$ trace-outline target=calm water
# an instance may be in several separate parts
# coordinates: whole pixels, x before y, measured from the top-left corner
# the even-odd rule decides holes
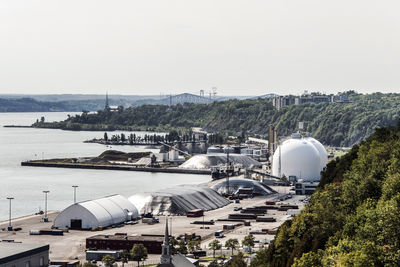
[[[43,190],[50,190],[48,197],[48,210],[60,210],[73,203],[73,192],[72,185],[78,185],[77,196],[78,201],[90,199],[118,193],[127,197],[139,192],[147,192],[180,184],[195,184],[210,181],[210,176],[206,175],[173,174],[98,170],[65,169],[57,168],[22,167],[19,162],[31,159],[75,157],[86,156],[96,156],[106,150],[105,146],[98,144],[89,144],[83,143],[84,140],[103,137],[104,132],[79,132],[45,129],[19,128],[4,128],[3,125],[30,125],[38,118],[45,115],[46,121],[57,121],[65,119],[69,113],[0,113],[0,221],[8,219],[8,202],[5,198],[10,196],[15,198],[12,202],[12,217],[19,217],[37,212],[40,208],[44,209],[44,197]],[[112,148],[123,151],[145,151],[144,147],[119,146]]]

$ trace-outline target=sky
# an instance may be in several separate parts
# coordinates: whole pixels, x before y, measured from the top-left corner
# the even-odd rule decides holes
[[[331,93],[348,90],[355,90],[359,92],[400,92],[400,18],[398,14],[400,4],[399,0],[337,0],[333,1],[313,0],[203,0],[199,1],[187,0],[116,0],[112,1],[94,0],[0,0],[0,94],[55,94],[68,93],[91,94],[145,94],[198,93],[202,88],[206,93],[216,86],[218,95],[260,95],[269,93],[288,94],[301,94],[304,90]]]

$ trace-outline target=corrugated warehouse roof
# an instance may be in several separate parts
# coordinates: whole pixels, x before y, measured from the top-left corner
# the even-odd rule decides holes
[[[171,188],[169,188],[149,193],[132,195],[129,199],[135,206],[137,206],[141,213],[151,213],[156,215],[160,214],[167,215],[185,215],[188,211],[196,209],[209,210],[220,208],[230,203],[227,199],[223,197],[211,188],[202,186],[190,185],[182,185]]]
[[[63,210],[56,218],[54,222],[54,227],[61,228],[71,228],[71,220],[81,220],[83,229],[102,227],[106,227],[134,219],[138,218],[138,209],[127,199],[120,195],[113,195],[97,199],[80,202],[72,205]]]
[[[229,193],[234,194],[238,189],[247,188],[251,188],[256,195],[268,195],[276,193],[276,191],[261,182],[249,179],[235,178],[230,178],[229,181]],[[226,193],[227,182],[225,179],[212,186],[212,188],[216,191],[221,194]]]

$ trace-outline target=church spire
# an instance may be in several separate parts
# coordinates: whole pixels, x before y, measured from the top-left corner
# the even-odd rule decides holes
[[[109,105],[108,92],[106,92],[105,108],[105,110],[108,110],[109,109]]]
[[[164,241],[162,247],[161,264],[170,264],[171,262],[171,257],[169,241],[168,223],[168,216],[166,219],[166,225],[165,230]]]

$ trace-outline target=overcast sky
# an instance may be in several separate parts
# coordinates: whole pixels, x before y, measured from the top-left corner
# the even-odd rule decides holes
[[[317,0],[241,0],[158,0],[127,1],[77,0],[0,0],[0,93],[78,93],[143,94],[178,93],[185,92],[198,93],[201,88],[208,92],[213,86],[218,87],[218,95],[259,95],[273,92],[281,94],[299,94],[306,89],[328,93],[352,89],[361,92],[398,92],[400,87],[400,1],[342,0],[329,1]]]

